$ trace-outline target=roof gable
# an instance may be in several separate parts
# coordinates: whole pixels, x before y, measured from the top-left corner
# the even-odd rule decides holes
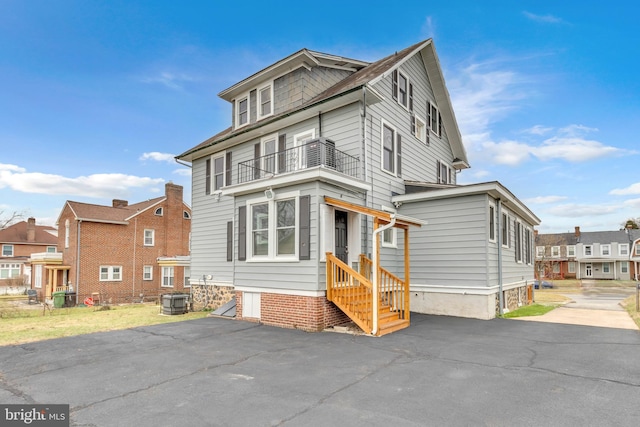
[[[308,109],[314,105],[323,103],[328,100],[343,96],[363,87],[376,94],[372,87],[377,81],[388,76],[391,72],[399,67],[413,55],[420,55],[428,75],[436,101],[443,119],[445,129],[454,158],[454,168],[459,169],[469,168],[467,157],[450,99],[448,91],[445,86],[444,79],[432,40],[428,39],[413,45],[370,64],[360,69],[300,106],[255,123],[235,130],[231,128],[226,129],[175,158],[190,161],[201,156],[195,153],[223,142],[244,134],[248,135],[253,130]],[[303,49],[295,54],[273,65],[272,67],[291,60],[295,55],[309,54],[314,52]],[[222,92],[220,96],[227,96],[236,85]],[[264,70],[249,78],[250,79],[270,68]],[[207,152],[201,155],[211,154]]]
[[[101,205],[91,204],[73,201],[67,201],[65,206],[70,209],[75,219],[90,222],[98,222],[120,224],[128,224],[128,221],[146,210],[167,199],[163,196],[123,207],[116,207]]]

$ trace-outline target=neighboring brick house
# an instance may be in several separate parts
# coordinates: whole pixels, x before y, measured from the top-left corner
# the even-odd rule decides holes
[[[0,268],[0,285],[7,285],[15,283],[15,279],[22,277],[24,279],[20,284],[27,285],[31,283],[31,267],[30,258],[33,253],[55,253],[58,239],[57,236],[57,230],[53,227],[36,225],[36,219],[32,217],[25,221],[18,222],[0,230],[0,243],[1,247]]]
[[[77,301],[82,303],[87,296],[110,302],[124,302],[137,301],[164,293],[182,290],[189,285],[189,243],[191,227],[191,209],[183,200],[183,187],[168,182],[165,186],[165,196],[130,205],[125,200],[113,200],[112,207],[71,201],[66,201],[58,220],[59,234],[58,246],[63,255],[63,265],[59,267],[61,277],[62,289],[75,292]],[[55,291],[53,283],[47,283],[46,297]]]
[[[535,235],[536,255],[536,273],[538,278],[559,279],[575,279],[577,275],[576,246],[580,235],[580,228],[576,227],[574,233],[565,233],[539,234],[536,229]]]

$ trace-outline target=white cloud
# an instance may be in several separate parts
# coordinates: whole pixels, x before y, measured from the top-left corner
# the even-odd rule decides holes
[[[152,160],[160,162],[175,163],[175,155],[170,153],[150,152],[146,152],[148,153],[143,153],[139,159],[140,160],[144,161],[148,160]]]
[[[564,204],[560,205],[557,205],[548,210],[548,213],[560,217],[574,218],[585,217],[602,216],[617,212],[620,208],[619,206],[611,205],[594,205],[572,204]]]
[[[22,168],[14,168],[10,170],[0,168],[0,188],[6,187],[18,192],[53,195],[68,195],[99,198],[108,198],[118,194],[124,194],[132,188],[147,188],[151,191],[165,180],[159,178],[140,177],[116,173],[108,174],[95,174],[71,178],[58,175],[35,172],[27,172]]]
[[[527,204],[549,204],[556,203],[563,200],[565,200],[568,198],[565,196],[540,196],[536,197],[530,198],[523,200]]]
[[[630,207],[634,209],[640,209],[640,198],[636,199],[630,199],[625,201],[624,204],[626,206]]]
[[[625,188],[619,189],[614,189],[609,192],[609,194],[614,195],[633,195],[640,194],[640,183],[635,183]]]
[[[141,82],[149,84],[160,84],[172,89],[182,89],[184,83],[195,81],[196,79],[186,74],[175,74],[171,72],[165,72],[161,72],[157,75],[139,78]]]
[[[434,38],[435,36],[435,28],[432,17],[427,15],[421,29],[421,33],[422,33],[424,38]]]
[[[192,169],[190,168],[185,168],[187,167],[181,169],[177,169],[172,172],[172,173],[177,175],[184,176],[191,176],[192,174]]]
[[[515,166],[527,161],[530,157],[531,153],[531,149],[528,145],[514,141],[505,141],[497,143],[491,141],[483,142],[483,150],[485,155],[490,155],[493,162],[506,165]]]
[[[549,23],[554,24],[563,23],[564,21],[560,18],[549,14],[545,15],[540,15],[528,12],[529,11],[522,11],[523,15],[532,20],[536,22]]]
[[[605,145],[598,141],[586,139],[578,137],[569,137],[555,136],[544,141],[541,146],[531,148],[531,152],[541,160],[545,160],[560,159],[571,162],[582,162],[609,156],[622,154],[625,151],[614,147]]]
[[[20,173],[25,172],[25,169],[16,165],[6,164],[4,164],[0,163],[0,172],[7,171],[12,172],[16,172]]]
[[[547,134],[553,130],[555,128],[549,127],[545,127],[541,125],[536,125],[532,127],[523,131],[525,133],[543,136],[541,135]]]

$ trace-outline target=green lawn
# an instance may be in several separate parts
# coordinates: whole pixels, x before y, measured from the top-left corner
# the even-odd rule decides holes
[[[202,318],[210,313],[204,311],[200,311],[179,315],[161,315],[161,306],[152,303],[116,306],[94,308],[86,307],[62,308],[44,311],[42,305],[27,307],[17,307],[9,302],[0,301],[0,346],[24,343],[43,340],[106,331],[127,329],[135,327]]]
[[[558,305],[545,305],[537,303],[533,303],[533,304],[526,306],[521,307],[513,311],[504,314],[503,317],[506,318],[524,317],[531,316],[539,316],[545,314],[550,311],[556,308]]]

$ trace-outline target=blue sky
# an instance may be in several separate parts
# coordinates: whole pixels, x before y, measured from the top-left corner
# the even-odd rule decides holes
[[[636,1],[596,2],[521,1],[377,2],[271,2],[153,1],[0,0],[0,212],[19,211],[36,218],[39,224],[54,225],[66,199],[107,205],[115,198],[137,202],[162,195],[167,180],[184,186],[186,202],[190,203],[190,169],[174,162],[174,157],[230,125],[230,105],[216,96],[221,90],[303,47],[371,62],[424,39],[433,37],[472,168],[459,175],[459,184],[499,180],[540,217],[542,233],[572,231],[575,225],[589,231],[617,229],[628,218],[640,218],[640,34],[637,23],[640,6]]]

